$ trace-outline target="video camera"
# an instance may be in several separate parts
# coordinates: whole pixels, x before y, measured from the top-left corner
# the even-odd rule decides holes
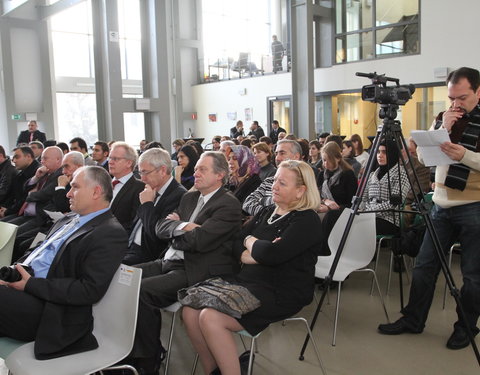
[[[357,72],[355,76],[365,77],[371,79],[373,84],[362,86],[362,100],[382,104],[386,104],[405,105],[412,96],[415,91],[415,86],[411,84],[407,85],[399,85],[399,79],[395,78],[387,77],[383,74],[378,76],[376,72],[372,73],[365,73]],[[394,86],[387,86],[387,82],[393,82],[397,84]]]

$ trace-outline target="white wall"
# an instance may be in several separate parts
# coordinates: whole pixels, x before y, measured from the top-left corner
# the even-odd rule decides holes
[[[315,70],[315,92],[322,92],[357,89],[366,84],[370,84],[369,80],[355,76],[355,72],[375,72],[400,79],[402,84],[416,84],[436,82],[444,82],[443,78],[434,78],[434,69],[438,67],[446,67],[452,70],[462,66],[467,66],[480,69],[480,52],[478,41],[478,15],[480,11],[480,0],[421,0],[421,19],[420,30],[421,42],[419,55],[380,59],[372,61],[351,63]],[[257,78],[245,79],[194,86],[193,90],[195,110],[199,113],[194,135],[208,139],[217,134],[223,135],[228,133],[234,122],[226,119],[226,112],[237,111],[238,120],[244,118],[244,108],[253,107],[253,118],[258,120],[263,127],[267,118],[267,96],[291,95],[291,75],[285,73]],[[217,113],[217,123],[208,123],[208,113]],[[243,88],[247,88],[247,95],[241,97],[238,93]]]

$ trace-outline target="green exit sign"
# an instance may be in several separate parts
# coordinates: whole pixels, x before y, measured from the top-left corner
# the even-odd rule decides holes
[[[12,120],[21,120],[22,117],[21,114],[13,114],[11,117]]]

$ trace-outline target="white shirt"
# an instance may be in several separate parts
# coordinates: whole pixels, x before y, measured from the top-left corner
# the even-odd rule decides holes
[[[118,193],[129,179],[133,176],[133,172],[131,172],[126,175],[118,179],[115,179],[115,177],[112,181],[116,180],[121,181],[114,187],[113,192],[113,197],[110,205],[110,207],[113,202],[115,198]]]

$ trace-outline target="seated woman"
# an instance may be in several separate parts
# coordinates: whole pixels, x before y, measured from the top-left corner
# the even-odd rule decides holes
[[[400,209],[410,189],[409,183],[406,171],[399,163],[399,153],[394,143],[388,143],[388,156],[387,153],[387,144],[381,140],[377,154],[377,160],[379,167],[370,175],[363,195],[361,208],[366,211],[373,211],[382,210],[376,213],[376,234],[395,234],[399,233],[400,219],[400,214],[392,212],[385,212],[386,210],[395,209]]]
[[[311,166],[318,169],[319,170],[323,170],[323,165],[322,167],[323,162],[320,153],[321,147],[320,143],[316,140],[313,140],[309,142],[309,160],[308,160]]]
[[[277,170],[272,188],[274,205],[265,208],[250,221],[242,230],[234,245],[234,252],[244,265],[233,282],[246,287],[262,304],[259,308],[236,319],[211,308],[196,310],[185,306],[183,310],[183,318],[191,341],[199,355],[205,374],[218,373],[217,365],[222,375],[240,375],[240,366],[235,341],[232,333],[244,330],[255,336],[273,322],[280,321],[293,315],[311,302],[313,297],[315,265],[322,236],[319,218],[315,211],[320,203],[320,199],[312,168],[305,162],[291,160],[282,162]]]
[[[227,156],[230,172],[229,180],[227,186],[227,187],[242,204],[248,195],[250,195],[261,184],[261,180],[258,174],[260,170],[260,167],[252,152],[248,147],[240,145],[231,146],[230,151]]]
[[[194,146],[186,144],[179,150],[177,154],[178,166],[175,167],[174,172],[174,176],[177,182],[181,184],[188,190],[193,187],[194,181],[194,168],[199,158],[199,156]]]
[[[364,152],[363,143],[361,137],[357,134],[353,134],[351,137],[350,141],[351,141],[354,148],[355,159],[361,164],[361,169],[359,175],[360,179],[363,174],[363,172],[366,166],[369,156],[369,155],[365,150]]]
[[[273,154],[271,148],[264,142],[258,142],[253,147],[253,152],[256,159],[260,167],[259,176],[262,182],[265,178],[270,177],[274,175],[276,171],[276,167],[272,164],[272,160]]]
[[[358,178],[362,166],[355,158],[354,150],[352,142],[348,140],[344,140],[346,141],[342,141],[342,156],[345,161],[351,166],[354,172],[356,178]]]

